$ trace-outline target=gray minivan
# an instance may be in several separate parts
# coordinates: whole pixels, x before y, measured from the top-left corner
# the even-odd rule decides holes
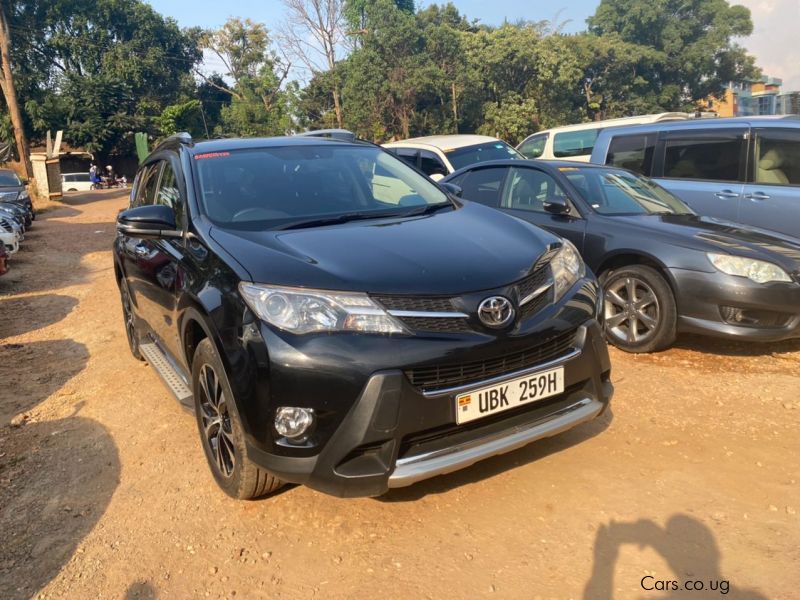
[[[661,123],[603,130],[597,140],[591,157],[591,163],[612,165],[629,169],[648,176],[678,196],[700,214],[776,231],[800,238],[800,116],[774,116],[770,117],[746,117]]]

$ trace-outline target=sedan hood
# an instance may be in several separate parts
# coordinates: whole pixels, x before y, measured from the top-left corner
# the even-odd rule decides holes
[[[705,251],[738,255],[773,262],[782,266],[790,272],[800,270],[800,240],[775,232],[713,218],[695,215],[638,215],[617,217],[613,219],[631,224],[639,230],[652,230],[654,235],[671,236],[673,244]]]
[[[463,207],[412,218],[388,218],[285,231],[246,231],[212,228],[211,237],[240,262],[255,282],[291,286],[378,293],[433,295],[452,295],[504,286],[524,277],[550,244],[559,239],[532,225],[481,205],[465,202]]]

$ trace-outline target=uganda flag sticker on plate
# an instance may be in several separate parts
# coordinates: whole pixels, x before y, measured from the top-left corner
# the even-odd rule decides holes
[[[458,404],[462,411],[464,411],[468,410],[468,406],[471,402],[471,396],[467,395],[468,396],[463,396],[458,398]]]

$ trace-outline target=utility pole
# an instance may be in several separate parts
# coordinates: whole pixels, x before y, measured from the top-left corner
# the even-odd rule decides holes
[[[32,178],[33,174],[28,143],[25,134],[14,83],[10,59],[10,34],[7,19],[5,2],[0,2],[0,59],[2,63],[2,78],[0,78],[0,87],[2,91],[8,108],[14,131],[18,155],[25,168],[27,178]]]

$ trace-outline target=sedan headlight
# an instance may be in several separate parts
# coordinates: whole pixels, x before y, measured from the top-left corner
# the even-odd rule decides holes
[[[707,253],[707,256],[713,266],[718,270],[726,274],[737,276],[745,277],[757,283],[778,282],[792,282],[789,274],[779,266],[769,262],[742,257],[722,254]]]
[[[554,285],[555,301],[557,301],[581,278],[585,275],[585,265],[576,248],[571,242],[564,240],[563,245],[550,263],[552,269],[554,280]]]
[[[26,190],[22,190],[19,194],[17,199],[20,200],[24,200],[29,198],[29,192]]]
[[[239,289],[246,303],[260,319],[281,329],[297,334],[320,332],[346,331],[368,333],[401,333],[405,331],[402,325],[366,295],[358,293],[326,291],[255,284],[243,282],[239,284]]]

